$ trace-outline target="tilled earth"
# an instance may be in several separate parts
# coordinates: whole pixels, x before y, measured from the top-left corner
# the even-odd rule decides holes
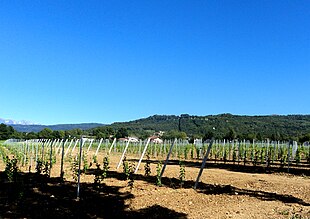
[[[22,172],[16,185],[6,182],[3,171],[5,166],[0,162],[0,218],[40,218],[44,217],[73,218],[199,218],[310,218],[310,180],[308,171],[304,176],[300,176],[284,173],[256,173],[234,170],[215,168],[207,163],[196,191],[193,187],[202,161],[198,161],[196,166],[191,162],[184,162],[185,168],[185,181],[181,188],[179,177],[180,167],[176,161],[167,165],[162,181],[162,186],[156,186],[156,160],[151,161],[151,175],[146,177],[144,173],[144,162],[141,163],[138,173],[134,177],[132,189],[127,182],[121,166],[116,169],[121,155],[117,154],[110,157],[110,170],[99,188],[93,186],[95,165],[91,166],[89,170],[81,176],[80,199],[76,199],[77,187],[72,177],[69,162],[65,161],[65,181],[61,183],[59,177],[60,168],[59,161],[54,165],[50,178],[34,173],[28,173],[27,168],[21,168]],[[137,157],[127,157],[128,162],[137,165]],[[98,156],[98,161],[102,161],[103,157]]]

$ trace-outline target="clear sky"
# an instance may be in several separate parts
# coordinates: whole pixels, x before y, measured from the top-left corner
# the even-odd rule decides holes
[[[0,117],[18,120],[24,119],[43,124],[94,122],[108,123],[133,120],[156,114],[178,115],[184,113],[194,115],[205,115],[225,113],[244,115],[295,114],[310,114],[310,0],[185,0],[127,0],[102,0],[80,1],[74,0],[28,1],[0,0]]]

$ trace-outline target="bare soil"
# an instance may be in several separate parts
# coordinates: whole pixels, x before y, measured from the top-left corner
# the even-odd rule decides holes
[[[309,169],[305,169],[305,176],[283,173],[254,173],[238,167],[226,169],[217,167],[207,163],[203,173],[197,190],[192,189],[199,171],[201,162],[184,161],[186,178],[183,186],[180,188],[179,174],[180,168],[177,161],[169,163],[162,179],[162,187],[156,186],[156,168],[157,160],[152,160],[151,167],[151,176],[145,177],[144,172],[144,162],[141,163],[138,173],[134,175],[134,183],[132,189],[128,186],[128,182],[125,178],[122,168],[116,169],[121,155],[115,154],[110,157],[110,169],[107,177],[100,188],[93,188],[95,166],[94,165],[85,173],[81,176],[80,199],[76,199],[77,187],[72,177],[69,162],[65,161],[65,181],[61,182],[59,177],[60,173],[59,156],[57,162],[52,169],[51,178],[36,174],[34,169],[29,173],[27,168],[21,167],[22,172],[17,183],[9,183],[5,178],[4,170],[5,165],[0,162],[0,218],[100,218],[225,218],[310,218],[310,186]],[[138,158],[133,156],[127,156],[128,161],[137,165]],[[99,156],[98,161],[102,164],[103,157]]]

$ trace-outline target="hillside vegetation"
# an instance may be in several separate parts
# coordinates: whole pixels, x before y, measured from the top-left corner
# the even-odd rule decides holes
[[[54,131],[58,131],[63,130],[63,131],[75,129],[80,129],[85,130],[93,128],[100,126],[102,126],[105,124],[95,123],[82,123],[80,124],[66,124],[48,125],[23,125],[17,124],[11,125],[16,131],[23,132],[39,132],[45,128],[48,128]]]
[[[188,137],[207,137],[226,138],[259,139],[263,138],[278,139],[283,139],[296,138],[310,134],[310,115],[293,115],[281,116],[277,115],[263,116],[242,116],[229,114],[225,114],[204,116],[195,116],[184,114],[180,116],[170,115],[155,115],[147,118],[135,120],[130,122],[114,123],[106,127],[98,128],[103,129],[110,127],[116,130],[123,128],[127,129],[129,133],[133,134],[142,135],[146,132],[164,131],[167,132],[172,131],[185,132]]]
[[[196,116],[185,114],[179,116],[171,115],[155,115],[145,118],[127,122],[117,122],[109,125],[95,124],[79,124],[65,125],[43,126],[26,125],[22,127],[14,126],[15,130],[11,127],[3,124],[0,128],[0,139],[15,138],[69,138],[75,137],[79,138],[82,134],[99,138],[109,138],[114,137],[118,138],[130,136],[135,136],[144,139],[152,135],[156,132],[163,131],[165,132],[162,138],[170,139],[175,138],[185,138],[189,137],[190,139],[199,138],[209,139],[212,137],[219,139],[255,139],[260,140],[268,138],[271,140],[297,140],[301,142],[310,141],[310,115],[290,115],[284,116],[280,115],[260,116],[244,116],[228,114],[201,116]]]

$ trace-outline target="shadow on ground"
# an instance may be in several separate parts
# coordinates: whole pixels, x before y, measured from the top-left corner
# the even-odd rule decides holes
[[[305,206],[310,206],[310,203],[308,203],[299,198],[292,196],[293,195],[280,194],[269,192],[259,190],[243,189],[239,188],[229,185],[225,185],[207,184],[200,181],[197,188],[197,193],[203,193],[208,195],[213,194],[239,195],[244,195],[257,198],[263,200],[276,201],[280,201],[284,203],[296,203]],[[179,179],[175,178],[162,177],[161,181],[163,186],[171,188],[176,189],[180,188],[180,183]],[[146,177],[146,176],[139,174],[134,175],[135,180],[139,180],[144,181],[151,184],[155,184],[157,179],[156,180],[156,176],[150,176]],[[119,172],[113,171],[109,171],[108,177],[113,178],[120,180],[124,180],[124,174]],[[186,180],[188,181],[184,181],[182,188],[189,189],[193,189],[195,182],[191,180]],[[88,174],[92,174],[91,170]]]
[[[93,184],[89,183],[81,183],[80,200],[76,200],[77,189],[76,184],[68,181],[61,182],[59,178],[49,178],[43,175],[32,173],[19,173],[13,182],[8,182],[5,172],[0,172],[0,218],[153,218],[187,218],[187,215],[159,205],[155,205],[135,211],[128,208],[126,201],[134,198],[134,195],[129,192],[120,192],[123,187],[117,186],[109,186],[105,185],[98,189],[94,188]],[[259,190],[243,189],[228,185],[207,184],[200,181],[197,192],[205,194],[241,195],[253,197],[263,200],[270,200],[280,201],[284,203],[296,203],[305,206],[310,206],[310,204],[297,197],[290,195],[273,193]],[[162,183],[164,187],[176,189],[180,188],[180,181],[175,178],[162,177]],[[156,176],[146,176],[139,174],[135,174],[133,179],[143,181],[154,185],[156,181]],[[124,180],[124,173],[113,171],[108,171],[108,177],[120,180]],[[183,189],[193,189],[195,182],[191,180],[186,180],[183,185]],[[85,174],[94,174],[95,169],[91,169]]]
[[[262,200],[271,201],[280,201],[284,203],[296,203],[305,206],[310,206],[310,203],[308,203],[299,198],[297,198],[291,195],[279,194],[275,193],[256,190],[242,189],[234,187],[230,185],[213,185],[201,183],[199,189],[197,190],[199,193],[210,194],[218,194],[239,195],[244,195],[257,198]]]
[[[62,182],[57,178],[50,178],[33,173],[19,173],[15,182],[8,182],[4,172],[0,172],[0,218],[149,218],[153,219],[160,218],[187,218],[187,215],[158,205],[151,206],[147,208],[136,211],[129,210],[125,204],[125,200],[135,198],[131,193],[124,193],[120,192],[121,187],[113,186],[104,186],[99,190],[94,188],[92,184],[82,183],[81,186],[80,200],[76,201],[77,188],[75,183],[67,182]]]
[[[288,169],[287,165],[283,166],[273,164],[270,166],[266,167],[266,165],[264,162],[263,164],[259,163],[255,166],[249,161],[246,162],[246,166],[241,160],[240,162],[226,161],[225,163],[222,161],[207,160],[205,167],[208,168],[212,168],[225,169],[231,171],[237,172],[252,173],[289,173],[294,175],[305,176],[310,176],[310,165],[308,164],[302,165],[302,166],[294,164],[290,164],[290,166]],[[182,163],[187,167],[200,168],[203,160],[186,160]],[[168,165],[179,165],[179,160],[172,159],[168,161]],[[150,162],[155,164],[159,162],[156,160],[150,160]],[[137,162],[137,159],[127,159],[130,161]]]

